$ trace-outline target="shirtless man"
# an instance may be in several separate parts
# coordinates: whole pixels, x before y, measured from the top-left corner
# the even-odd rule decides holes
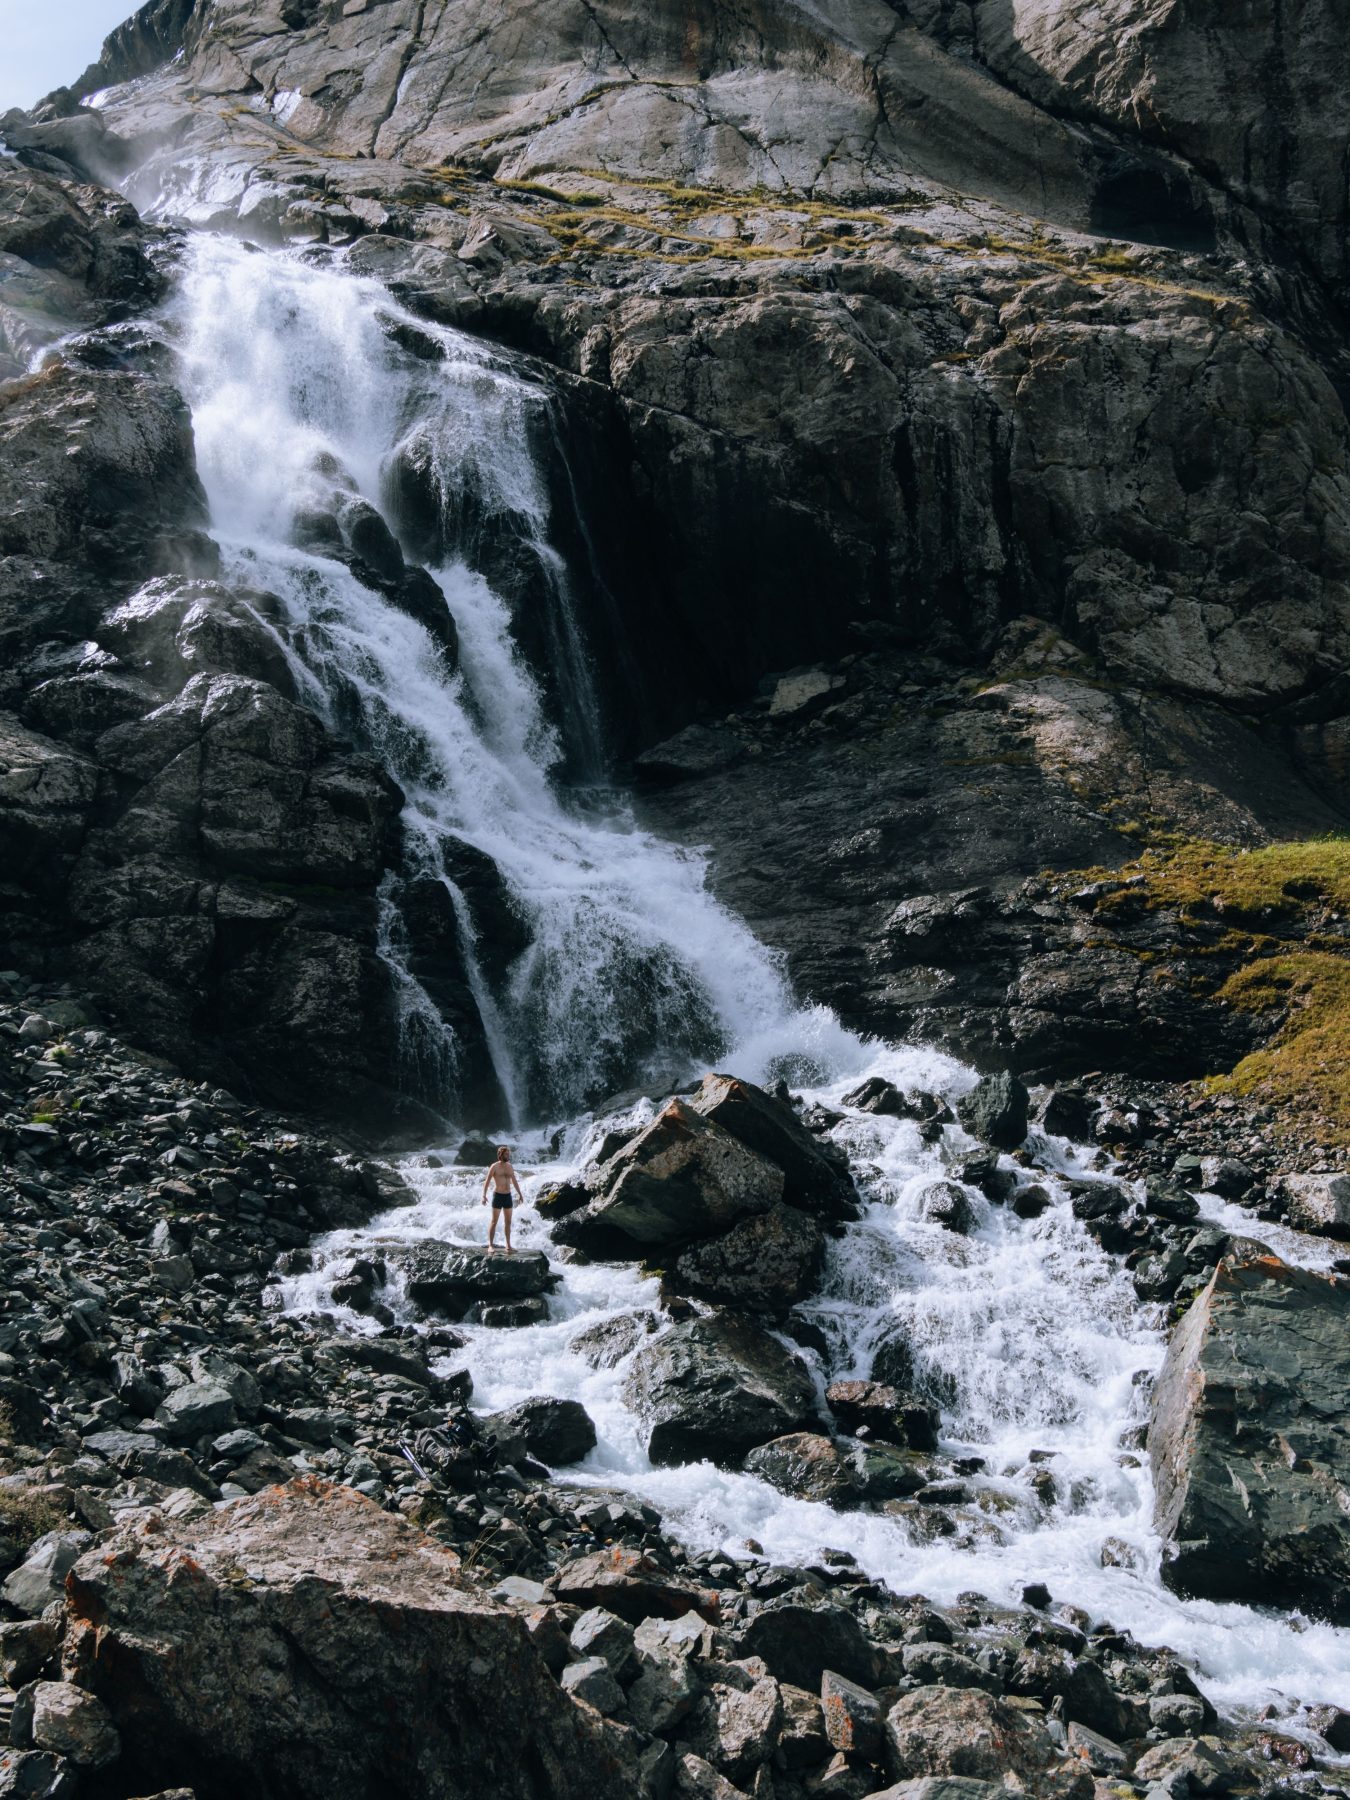
[[[487,1243],[490,1250],[495,1249],[495,1239],[499,1218],[503,1224],[506,1254],[513,1254],[511,1239],[512,1214],[515,1201],[512,1192],[523,1202],[524,1198],[513,1166],[509,1146],[502,1145],[498,1148],[497,1159],[488,1170],[483,1189],[482,1204],[487,1205],[490,1189],[492,1197],[492,1211]]]

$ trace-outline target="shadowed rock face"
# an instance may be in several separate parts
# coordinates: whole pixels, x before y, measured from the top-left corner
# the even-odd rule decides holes
[[[1304,1607],[1342,1624],[1350,1620],[1350,1528],[1343,1503],[1343,1484],[1349,1455],[1343,1401],[1350,1375],[1350,1294],[1345,1281],[1295,1270],[1257,1248],[1225,1258],[1176,1331],[1155,1391],[1149,1445],[1157,1489],[1155,1523],[1164,1540],[1163,1579],[1180,1594],[1287,1607]]]

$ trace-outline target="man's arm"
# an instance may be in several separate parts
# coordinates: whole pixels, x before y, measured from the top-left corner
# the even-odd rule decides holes
[[[515,1189],[517,1195],[523,1204],[524,1196],[514,1166],[512,1166],[510,1174],[511,1182]]]
[[[487,1203],[489,1189],[492,1179],[492,1168],[490,1167],[485,1176],[483,1187],[481,1204]]]

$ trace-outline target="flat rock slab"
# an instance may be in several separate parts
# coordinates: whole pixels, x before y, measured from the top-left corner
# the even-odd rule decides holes
[[[406,1272],[409,1295],[418,1306],[461,1316],[475,1303],[523,1300],[546,1294],[557,1281],[546,1256],[542,1251],[522,1251],[511,1254],[429,1241],[405,1251],[390,1252],[390,1259],[401,1263]]]
[[[1163,1580],[1180,1594],[1298,1608],[1350,1624],[1350,1521],[1342,1497],[1350,1465],[1350,1282],[1291,1268],[1256,1245],[1226,1256],[1175,1331],[1155,1390],[1149,1445],[1156,1487],[1155,1523],[1164,1540]]]
[[[632,1754],[613,1730],[558,1689],[516,1612],[464,1587],[454,1553],[352,1491],[306,1477],[183,1523],[125,1528],[80,1559],[68,1580],[67,1674],[103,1701],[123,1739],[122,1779],[137,1793],[190,1785],[201,1800],[247,1793],[259,1800],[374,1800],[395,1791],[406,1800],[461,1800],[464,1794],[513,1800],[576,1792],[575,1769],[586,1768],[588,1795],[627,1800],[640,1789]]]

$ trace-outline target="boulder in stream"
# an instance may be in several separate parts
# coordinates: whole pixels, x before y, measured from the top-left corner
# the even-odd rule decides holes
[[[517,1462],[528,1454],[551,1468],[578,1462],[596,1445],[597,1437],[593,1421],[580,1403],[574,1400],[545,1397],[534,1397],[498,1413],[487,1415],[480,1423],[495,1436],[498,1456],[505,1462]]]
[[[1021,1145],[1027,1134],[1029,1114],[1029,1096],[1026,1087],[1006,1070],[981,1078],[974,1089],[958,1103],[958,1113],[963,1125],[979,1140],[1004,1150],[1013,1150]]]
[[[593,1183],[598,1191],[590,1206],[563,1219],[554,1232],[558,1240],[596,1254],[632,1255],[636,1252],[658,1252],[727,1230],[743,1218],[767,1211],[779,1201],[785,1184],[782,1168],[677,1097],[597,1171]]]
[[[725,1235],[691,1247],[679,1257],[668,1275],[672,1286],[681,1292],[780,1318],[813,1291],[824,1257],[825,1239],[816,1220],[790,1206],[780,1205],[741,1221]]]
[[[863,1492],[862,1478],[853,1460],[828,1437],[814,1432],[797,1432],[752,1449],[745,1459],[745,1469],[791,1497],[846,1507],[857,1503]]]
[[[389,1250],[388,1259],[404,1265],[409,1296],[418,1307],[459,1321],[477,1311],[541,1299],[558,1281],[543,1251],[521,1251],[510,1254],[428,1240],[409,1249]]]
[[[1287,1174],[1280,1179],[1280,1190],[1288,1205],[1289,1224],[1295,1229],[1339,1239],[1350,1239],[1350,1174],[1323,1173]]]
[[[737,1466],[751,1448],[815,1424],[815,1390],[805,1365],[767,1332],[727,1311],[679,1323],[638,1350],[624,1388],[625,1399],[650,1426],[648,1453],[654,1463],[667,1465],[708,1459],[722,1466]]]
[[[1350,1521],[1343,1498],[1350,1448],[1350,1282],[1289,1267],[1266,1250],[1240,1242],[1225,1258],[1174,1332],[1155,1390],[1148,1443],[1156,1487],[1155,1523],[1164,1541],[1163,1580],[1182,1595],[1306,1609],[1342,1624],[1350,1623]]]
[[[843,1430],[852,1433],[864,1429],[870,1437],[912,1450],[931,1451],[936,1448],[939,1418],[935,1409],[910,1394],[878,1381],[841,1380],[831,1383],[826,1392],[826,1400]]]
[[[690,1102],[692,1107],[783,1170],[782,1199],[789,1205],[828,1219],[849,1220],[859,1216],[858,1195],[844,1155],[829,1141],[816,1136],[803,1125],[791,1105],[747,1081],[725,1074],[709,1073]]]

